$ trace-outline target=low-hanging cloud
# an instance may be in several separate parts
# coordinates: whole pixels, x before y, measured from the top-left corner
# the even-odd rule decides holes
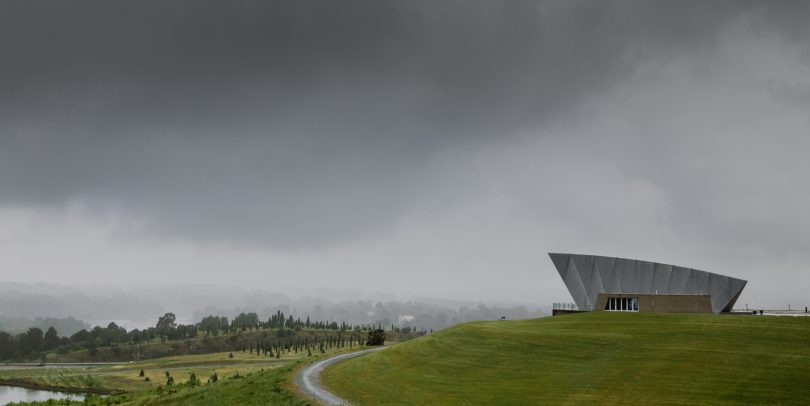
[[[413,1],[285,2],[144,1],[131,3],[87,1],[11,1],[0,4],[0,117],[0,205],[59,211],[79,205],[89,217],[137,218],[138,231],[159,238],[297,252],[336,248],[332,263],[357,268],[390,267],[394,275],[416,274],[393,282],[407,287],[421,270],[449,285],[463,271],[471,282],[494,286],[488,271],[497,262],[525,278],[546,260],[539,253],[549,250],[588,250],[678,263],[684,257],[709,266],[721,265],[727,252],[745,259],[726,265],[762,264],[778,256],[787,272],[796,272],[808,247],[804,209],[810,202],[805,154],[808,149],[808,5],[803,2],[592,2],[588,1],[430,2]]]
[[[751,3],[675,4],[563,2],[352,2],[328,4],[317,2],[134,2],[24,2],[3,4],[1,46],[5,51],[0,72],[3,146],[0,153],[0,187],[4,204],[61,206],[68,202],[88,202],[144,218],[154,231],[195,239],[251,242],[289,248],[338,242],[389,227],[423,196],[425,179],[435,175],[429,163],[435,152],[477,142],[507,142],[512,134],[549,123],[580,119],[567,114],[587,97],[622,85],[646,60],[671,57],[715,46],[718,33],[742,14],[760,13],[765,24],[783,23],[762,6]]]

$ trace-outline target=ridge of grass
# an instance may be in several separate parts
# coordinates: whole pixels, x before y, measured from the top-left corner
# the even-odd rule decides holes
[[[337,394],[359,405],[434,404],[501,404],[505,405],[607,403],[715,405],[720,404],[806,404],[810,391],[810,318],[593,312],[558,317],[515,321],[488,321],[464,323],[415,340],[405,342],[381,352],[365,355],[336,364],[322,373],[322,382]]]

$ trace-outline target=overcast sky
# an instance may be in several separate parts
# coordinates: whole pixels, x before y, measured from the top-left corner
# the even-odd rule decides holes
[[[74,284],[193,283],[239,285],[259,289],[354,289],[395,294],[547,304],[571,299],[546,253],[573,252],[644,259],[707,270],[749,280],[738,305],[777,307],[810,303],[810,3],[724,1],[337,1],[11,1],[0,2],[0,280]]]

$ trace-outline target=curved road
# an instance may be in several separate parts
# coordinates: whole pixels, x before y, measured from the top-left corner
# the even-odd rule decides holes
[[[326,367],[338,361],[376,351],[382,350],[388,347],[380,347],[376,348],[349,353],[339,355],[319,361],[302,369],[296,377],[294,382],[306,395],[311,397],[326,405],[349,405],[349,402],[335,395],[322,386],[319,379],[319,373]]]

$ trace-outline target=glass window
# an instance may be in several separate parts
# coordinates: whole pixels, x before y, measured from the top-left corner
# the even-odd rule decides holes
[[[639,311],[639,301],[637,297],[608,297],[603,310],[610,311],[626,311],[635,312]]]

